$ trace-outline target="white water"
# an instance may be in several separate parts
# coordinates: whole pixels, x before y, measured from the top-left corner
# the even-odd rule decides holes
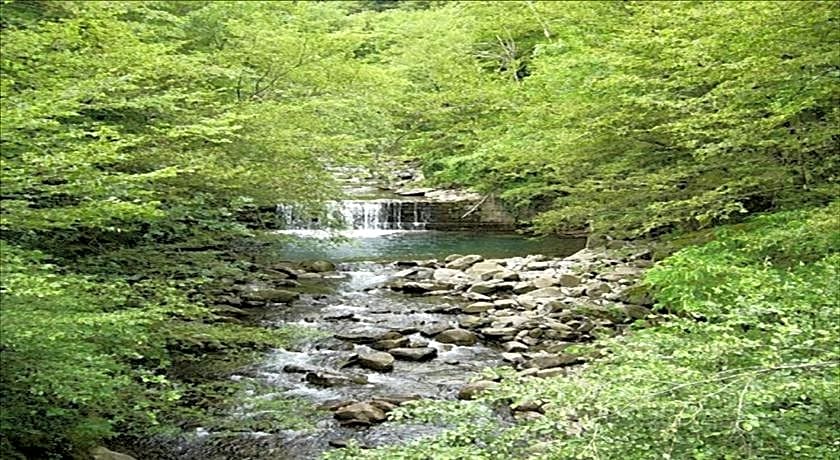
[[[348,200],[327,203],[325,215],[319,216],[306,215],[293,205],[280,204],[276,209],[284,222],[285,228],[279,232],[319,238],[328,238],[336,235],[352,238],[383,236],[396,231],[413,231],[424,230],[430,219],[428,207],[419,202],[392,200]],[[335,227],[338,231],[329,231]]]

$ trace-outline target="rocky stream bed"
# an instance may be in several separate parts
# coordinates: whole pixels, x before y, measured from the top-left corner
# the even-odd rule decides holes
[[[273,275],[258,282],[233,282],[220,297],[232,312],[258,308],[263,312],[262,323],[267,327],[298,325],[317,329],[321,336],[288,350],[274,350],[259,363],[233,375],[231,379],[251,379],[273,389],[262,398],[294,398],[321,410],[313,429],[214,433],[202,428],[176,439],[154,440],[142,459],[308,459],[352,441],[371,447],[401,443],[440,432],[446,427],[388,421],[389,412],[407,401],[422,399],[471,399],[497,383],[479,378],[481,369],[503,366],[513,367],[520,375],[538,378],[558,376],[586,363],[586,358],[565,352],[570,345],[624,332],[630,323],[648,315],[649,300],[633,286],[650,262],[650,251],[626,246],[619,249],[584,249],[566,257],[527,256],[497,259],[454,254],[440,260],[404,260],[388,263],[356,262],[335,265],[327,261],[275,264],[266,270]],[[541,416],[539,404],[514,408],[513,419]],[[254,417],[253,409],[243,405],[229,417]],[[321,285],[323,293],[305,293],[304,286]]]

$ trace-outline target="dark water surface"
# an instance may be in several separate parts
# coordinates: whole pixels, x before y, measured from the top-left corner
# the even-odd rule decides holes
[[[317,231],[299,231],[289,232],[289,240],[281,251],[288,260],[326,259],[336,262],[367,261],[376,261],[380,262],[404,259],[420,259],[443,258],[451,254],[479,254],[487,258],[498,258],[539,254],[550,256],[563,256],[571,254],[585,247],[585,238],[547,238],[535,239],[507,233],[415,231],[364,230],[343,233],[344,238],[339,241],[329,240],[326,233]]]

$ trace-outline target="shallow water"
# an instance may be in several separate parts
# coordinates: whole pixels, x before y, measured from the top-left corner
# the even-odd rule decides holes
[[[541,254],[549,256],[560,256],[572,254],[585,246],[585,238],[526,238],[520,235],[507,233],[416,231],[374,230],[355,230],[330,234],[321,230],[291,230],[285,232],[289,237],[282,250],[284,257],[290,260],[325,259],[338,262],[357,261],[384,261],[441,258],[451,254],[479,254],[489,258],[497,258]],[[328,240],[332,234],[344,239],[335,241]]]

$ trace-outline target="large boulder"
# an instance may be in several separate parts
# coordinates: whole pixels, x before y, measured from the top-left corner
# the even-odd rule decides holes
[[[364,351],[358,353],[358,363],[363,367],[377,371],[386,372],[393,370],[394,358],[391,354],[379,351]]]
[[[449,329],[438,334],[435,338],[438,342],[467,346],[475,344],[477,340],[476,336],[473,333],[463,329]]]
[[[424,347],[422,348],[395,348],[390,350],[390,354],[397,359],[409,361],[428,361],[435,358],[437,355],[437,350],[430,347]]]
[[[376,423],[380,423],[386,420],[386,414],[384,410],[377,406],[368,402],[360,402],[351,404],[338,408],[334,414],[335,418],[345,425],[370,425]]]
[[[467,255],[462,257],[455,259],[451,261],[446,264],[446,268],[457,270],[464,270],[479,262],[483,260],[483,257],[479,255]]]

